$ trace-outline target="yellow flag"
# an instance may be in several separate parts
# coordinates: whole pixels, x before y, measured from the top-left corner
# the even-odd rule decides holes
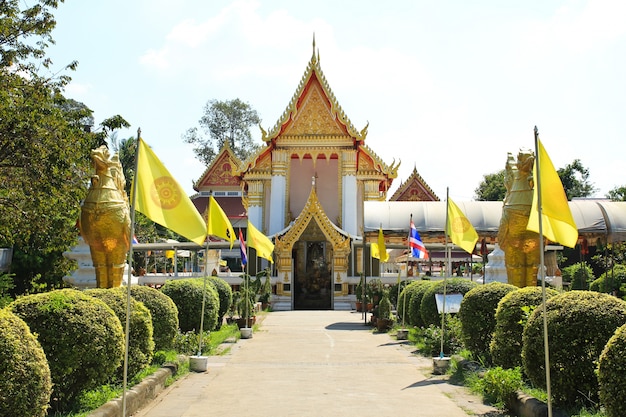
[[[537,182],[540,186],[542,204],[541,211],[542,231],[545,238],[571,248],[575,248],[578,238],[578,230],[572,215],[562,183],[546,151],[541,142],[537,139],[537,156],[532,176],[539,179],[535,183],[533,198],[527,229],[539,233],[538,192]],[[537,161],[539,164],[540,178],[537,177]]]
[[[460,209],[452,200],[448,198],[447,219],[446,232],[451,239],[453,243],[462,248],[470,254],[474,252],[476,244],[478,240],[478,235],[471,223],[469,221]]]
[[[389,258],[389,254],[387,253],[386,248],[382,227],[380,227],[379,230],[378,238],[378,242],[377,246],[378,246],[379,255],[378,259],[382,262],[387,262]]]
[[[231,223],[223,210],[214,198],[213,196],[210,196],[209,203],[209,209],[207,225],[208,225],[208,234],[222,238],[230,242],[230,249],[232,249],[235,238],[235,233]]]
[[[132,187],[136,190],[135,209],[142,213],[155,222],[175,232],[200,245],[205,242],[207,231],[206,224],[196,208],[177,182],[145,142],[140,137],[139,144],[137,170],[134,180],[137,184]]]
[[[380,259],[380,256],[379,247],[377,243],[372,242],[370,246],[370,249],[371,255],[373,258]]]
[[[250,221],[248,221],[247,236],[247,246],[250,247],[255,248],[258,256],[266,259],[273,263],[273,259],[272,254],[274,250],[274,245],[268,237],[267,237],[257,229],[254,226]]]

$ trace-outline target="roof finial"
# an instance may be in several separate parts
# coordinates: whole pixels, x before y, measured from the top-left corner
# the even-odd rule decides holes
[[[313,39],[312,46],[313,52],[313,56],[315,56],[316,43],[315,42],[315,32],[313,32]]]

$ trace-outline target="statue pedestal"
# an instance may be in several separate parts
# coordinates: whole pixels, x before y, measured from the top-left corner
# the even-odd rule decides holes
[[[82,290],[97,287],[96,280],[95,269],[92,262],[90,249],[81,236],[78,240],[78,245],[74,247],[71,251],[64,252],[63,255],[68,259],[77,261],[79,268],[72,272],[71,275],[63,277],[63,281],[76,288]],[[128,274],[128,266],[126,263],[122,285],[126,285]],[[131,281],[131,285],[138,285],[138,278],[133,276]]]
[[[485,268],[485,272],[484,283],[497,282],[508,283],[508,279],[506,270],[505,259],[505,253],[500,248],[498,244],[496,244],[494,250],[487,255],[488,262]]]

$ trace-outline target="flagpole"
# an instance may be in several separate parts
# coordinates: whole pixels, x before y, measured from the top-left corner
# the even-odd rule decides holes
[[[131,187],[131,202],[130,213],[131,223],[129,241],[130,242],[127,261],[128,265],[127,284],[126,316],[125,325],[125,346],[124,357],[123,380],[122,405],[122,416],[126,416],[126,395],[128,375],[128,357],[130,329],[130,313],[132,269],[133,251],[133,239],[135,227],[135,206],[137,182],[139,143],[141,139],[141,131],[138,127],[137,134],[137,140],[135,153],[134,170],[134,175]]]
[[[439,358],[444,358],[444,343],[445,323],[446,301],[447,279],[447,275],[450,270],[450,260],[448,244],[448,237],[447,230],[449,219],[449,213],[448,209],[449,205],[449,187],[446,188],[446,216],[445,229],[444,236],[445,234],[446,271],[444,275],[443,300],[442,305],[441,335],[440,352]]]
[[[540,266],[539,266],[542,285],[542,305],[543,323],[544,345],[544,351],[546,378],[548,417],[552,417],[551,394],[550,367],[548,337],[547,315],[546,308],[546,291],[545,280],[544,257],[544,244],[542,218],[542,200],[540,166],[538,147],[538,130],[535,125],[534,130],[535,157],[536,177],[534,180],[537,191],[538,228],[539,236]]]
[[[197,356],[201,356],[202,352],[203,327],[206,299],[206,286],[208,271],[209,242],[208,237],[206,240],[206,246],[204,259],[205,263],[204,271],[203,288],[203,292],[201,312],[201,317],[199,333],[198,351]]]

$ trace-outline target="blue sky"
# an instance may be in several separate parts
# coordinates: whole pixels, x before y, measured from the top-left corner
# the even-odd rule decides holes
[[[370,122],[366,143],[387,163],[402,160],[391,193],[416,169],[440,198],[445,200],[447,187],[453,200],[469,201],[484,175],[503,169],[508,153],[533,147],[533,127],[538,126],[540,137],[557,169],[579,158],[590,171],[590,180],[598,189],[597,198],[617,186],[626,185],[624,163],[626,159],[626,3],[620,0],[488,1],[318,1],[314,2],[241,0],[237,1],[167,0],[66,0],[55,13],[57,26],[53,33],[56,44],[48,50],[57,70],[75,59],[80,63],[65,94],[93,109],[96,123],[120,113],[133,127],[120,133],[120,137],[136,136],[136,128],[188,193],[205,169],[181,137],[187,129],[196,126],[207,101],[239,98],[256,108],[267,131],[274,126],[290,101],[311,57],[314,32],[322,69],[341,107],[358,130]],[[254,128],[253,134],[260,143],[260,131]]]

